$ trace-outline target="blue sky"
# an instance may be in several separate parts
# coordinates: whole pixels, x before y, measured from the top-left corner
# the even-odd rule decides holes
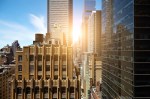
[[[18,40],[22,47],[23,46],[32,44],[32,43],[34,39],[34,34],[37,33],[44,33],[45,35],[47,28],[46,30],[47,12],[47,0],[0,0],[0,48],[7,44],[11,44],[14,40]],[[74,24],[80,24],[82,20],[82,14],[83,0],[74,0]],[[100,5],[100,0],[97,0],[97,4],[96,8],[99,9],[101,9]],[[79,27],[81,26],[79,25],[78,25]]]

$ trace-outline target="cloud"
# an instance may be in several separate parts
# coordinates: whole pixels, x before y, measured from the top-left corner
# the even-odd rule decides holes
[[[21,46],[26,46],[32,44],[32,41],[33,43],[35,33],[41,33],[45,34],[46,32],[46,26],[45,24],[46,22],[43,16],[37,16],[33,14],[29,14],[30,17],[28,21],[30,21],[27,23],[32,23],[28,25],[24,25],[16,22],[13,22],[5,20],[0,20],[0,48],[6,45],[7,44],[11,44],[13,41],[18,40]]]
[[[44,17],[42,16],[37,16],[33,14],[30,14],[30,21],[35,28],[36,28],[37,32],[44,33],[46,33],[46,22]]]
[[[1,33],[0,40],[0,48],[6,45],[7,44],[11,44],[14,40],[18,40],[22,47],[23,46],[31,44],[34,39],[34,34],[35,34],[34,30],[32,30],[29,28],[21,24],[15,23],[17,22],[12,22],[8,21],[0,20],[0,35]]]

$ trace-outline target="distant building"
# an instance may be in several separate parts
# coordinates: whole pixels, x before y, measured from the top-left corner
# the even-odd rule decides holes
[[[150,63],[150,29],[150,10],[149,12],[150,4],[150,0],[102,0],[102,34],[103,49],[102,52],[102,93],[103,99],[149,99],[150,97]]]
[[[51,34],[50,35],[51,38],[60,39],[61,43],[63,42],[63,33],[65,33],[66,37],[67,44],[70,45],[72,44],[72,32],[73,16],[73,0],[48,0],[48,10],[47,8],[48,12],[47,11],[48,15],[47,19],[48,17],[47,30],[48,28],[47,32]]]
[[[17,50],[21,50],[20,46],[18,41],[17,40],[13,42],[12,45],[12,46],[7,45],[0,49],[0,65],[6,65],[14,63],[14,60],[15,54]]]
[[[87,40],[88,44],[88,52],[95,53],[97,53],[98,56],[102,55],[101,54],[101,11],[97,11],[99,10],[95,11],[92,11],[91,15],[89,16],[88,23],[88,42]]]
[[[71,46],[64,45],[60,45],[60,41],[56,39],[52,39],[48,41],[49,42],[44,44],[42,43],[43,35],[41,34],[36,34],[36,38],[33,45],[23,47],[23,51],[17,51],[16,54],[16,70],[15,74],[17,78],[12,81],[12,99],[63,99],[81,99],[81,92],[80,75],[74,75],[77,74],[74,69],[73,60],[73,50]]]
[[[11,84],[12,76],[14,75],[15,71],[15,65],[13,64],[11,65],[1,65],[0,68],[0,99],[11,99]]]
[[[12,63],[12,62],[14,59],[12,50],[11,46],[7,45],[8,46],[4,46],[4,47],[0,49],[0,65],[4,65],[5,64],[6,65],[7,63],[7,65],[11,63]]]
[[[96,55],[98,54],[91,53],[89,56],[89,61],[88,59],[89,63],[88,65],[89,67],[90,75],[91,81],[92,79],[90,86],[90,87],[95,86],[96,88],[98,81],[99,83],[101,78],[102,78],[101,74],[102,76],[102,63],[101,58]]]
[[[17,50],[21,50],[20,45],[18,41],[19,40],[15,40],[12,44],[11,48],[12,46],[12,51],[14,57]]]
[[[88,40],[88,19],[91,14],[94,9],[95,11],[96,1],[94,0],[84,0],[84,5],[82,19],[82,39],[81,37],[82,43],[82,52],[87,52],[88,48],[88,42],[87,44]]]

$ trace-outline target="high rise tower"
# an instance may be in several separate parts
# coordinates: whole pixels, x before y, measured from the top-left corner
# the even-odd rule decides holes
[[[150,0],[102,0],[102,24],[103,22],[102,29],[103,48],[102,53],[102,91],[103,99],[146,99],[150,98],[150,93],[149,95],[150,89],[150,57],[149,59],[150,53],[150,19],[150,10],[149,12],[150,4]]]
[[[47,16],[48,20],[47,18],[48,21],[47,26],[47,32],[50,33],[50,37],[52,38],[56,38],[61,40],[62,43],[63,41],[63,33],[67,34],[66,35],[66,40],[68,45],[72,44],[72,26],[73,22],[72,24],[73,18],[73,0],[48,0],[47,14],[48,18]]]
[[[87,34],[88,30],[87,31],[88,27],[88,19],[91,14],[93,10],[95,10],[96,1],[94,0],[84,0],[84,6],[82,20],[82,51],[85,52],[86,52],[88,48],[87,44],[88,45],[87,43],[88,33]]]
[[[88,23],[88,52],[95,53],[97,53],[99,57],[101,54],[101,11],[97,11],[99,10],[95,11],[92,11],[91,15],[89,16]]]

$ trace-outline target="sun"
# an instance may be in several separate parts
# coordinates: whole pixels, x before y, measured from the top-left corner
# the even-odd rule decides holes
[[[78,41],[81,30],[79,27],[74,27],[73,30],[73,42],[77,42]]]

